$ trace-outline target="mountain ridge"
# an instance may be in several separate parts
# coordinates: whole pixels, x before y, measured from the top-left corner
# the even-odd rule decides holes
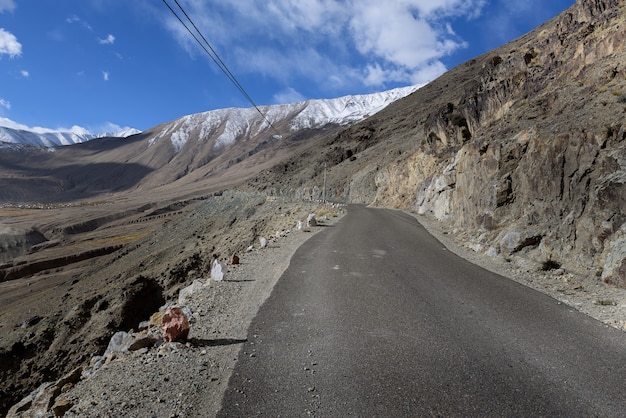
[[[378,112],[394,101],[415,91],[420,86],[410,86],[368,95],[346,96],[335,99],[310,100],[293,104],[261,107],[264,117],[254,108],[228,108],[188,115],[130,136],[122,141],[114,137],[101,137],[67,146],[36,149],[17,144],[0,143],[5,151],[0,154],[0,203],[33,203],[88,198],[95,193],[130,192],[142,188],[189,189],[189,194],[209,183],[211,189],[228,187],[253,176],[259,171],[279,162],[282,155],[315,146],[321,137]],[[101,170],[90,170],[96,167],[109,167],[109,180]],[[113,179],[122,180],[118,185]],[[308,138],[303,141],[295,138]]]
[[[0,143],[10,143],[20,145],[29,145],[43,147],[54,147],[71,145],[85,142],[96,138],[105,137],[116,137],[125,138],[140,133],[138,129],[126,127],[122,128],[111,124],[112,131],[107,131],[95,134],[86,129],[76,125],[69,129],[53,129],[37,127],[29,127],[6,118],[0,118]]]
[[[542,291],[549,280],[555,299],[587,313],[596,308],[597,318],[625,331],[622,287],[626,287],[626,113],[626,2],[614,0],[579,0],[570,9],[519,39],[455,67],[434,81],[367,118],[347,126],[328,125],[290,133],[289,118],[274,126],[282,137],[258,123],[231,143],[226,140],[232,132],[223,123],[204,135],[201,124],[191,123],[177,135],[176,123],[163,124],[122,141],[106,137],[73,146],[49,149],[8,146],[0,155],[0,203],[29,201],[36,203],[0,205],[5,229],[2,275],[19,278],[10,283],[14,291],[1,306],[6,331],[0,343],[1,408],[7,408],[46,381],[54,381],[75,368],[87,365],[90,354],[103,352],[113,332],[134,328],[195,279],[207,279],[214,259],[223,260],[293,226],[301,211],[314,212],[314,200],[324,199],[402,209],[441,228],[441,234],[473,254],[496,260],[515,273],[530,276],[530,286]],[[229,316],[230,309],[204,311],[211,321]],[[77,256],[113,251],[77,264]],[[38,323],[23,320],[39,314]],[[230,290],[242,284],[224,282]]]
[[[297,115],[290,123],[289,128],[291,132],[303,129],[312,129],[329,124],[344,125],[358,121],[381,110],[392,102],[417,90],[421,86],[407,86],[386,91],[361,95],[349,95],[332,99],[313,99],[287,104],[261,106],[257,108],[230,108],[207,111],[183,116],[171,122],[162,124],[157,126],[175,125],[178,132],[165,132],[152,138],[150,145],[164,136],[169,136],[176,151],[180,150],[189,137],[189,131],[195,130],[196,125],[201,125],[200,137],[210,136],[210,131],[215,130],[224,124],[224,132],[217,138],[216,145],[221,146],[231,145],[236,139],[238,135],[256,125],[259,131],[248,131],[249,137],[271,128],[266,122],[277,123],[286,118],[291,114]],[[142,132],[133,128],[124,128],[95,134],[79,126],[74,126],[70,129],[30,128],[6,118],[0,118],[0,142],[53,148],[83,143],[97,138],[108,137],[125,138]]]

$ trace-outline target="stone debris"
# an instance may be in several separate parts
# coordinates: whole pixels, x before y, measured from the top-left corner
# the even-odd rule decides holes
[[[190,330],[190,326],[188,318],[180,307],[172,306],[167,309],[163,318],[162,331],[164,340],[169,342],[178,341],[186,341]]]
[[[64,415],[73,405],[73,403],[72,403],[66,399],[62,398],[56,400],[52,407],[53,412],[56,417],[60,417]]]
[[[42,318],[40,316],[36,315],[30,317],[25,319],[22,323],[20,327],[22,328],[26,328],[37,324],[38,323],[39,323]]]
[[[196,293],[207,285],[207,283],[200,280],[194,280],[192,284],[184,288],[179,291],[178,302],[179,305],[186,305],[191,299],[195,293]]]
[[[123,331],[117,331],[111,338],[103,356],[106,358],[112,353],[117,352],[124,352],[128,351],[130,346],[134,343],[135,337],[127,332]]]
[[[224,272],[221,264],[216,258],[213,262],[211,270],[211,280],[216,281],[222,281],[224,277]]]
[[[259,238],[260,244],[260,248],[265,248],[267,245],[267,239],[265,237],[261,237]]]
[[[230,260],[230,264],[233,265],[237,265],[241,262],[240,261],[239,257],[235,254],[233,254]]]
[[[9,410],[7,414],[7,418],[20,417],[41,417],[48,416],[48,412],[51,407],[54,408],[56,398],[63,392],[69,389],[80,380],[83,369],[78,367],[55,382],[45,382]],[[55,416],[62,416],[71,406],[70,404],[66,410],[59,406],[60,415],[55,412]]]
[[[317,220],[315,216],[316,215],[312,213],[308,215],[307,220],[307,227],[319,226],[318,225]]]

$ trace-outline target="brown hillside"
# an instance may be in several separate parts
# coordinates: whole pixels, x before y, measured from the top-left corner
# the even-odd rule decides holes
[[[215,140],[193,131],[181,150],[173,150],[171,137],[145,145],[162,126],[125,140],[105,138],[52,151],[16,150],[0,152],[0,333],[0,413],[43,382],[53,380],[103,350],[113,332],[134,327],[195,278],[206,278],[213,257],[225,258],[302,219],[313,207],[307,203],[282,203],[266,197],[321,199],[326,165],[326,196],[332,200],[401,208],[436,218],[474,250],[509,260],[527,270],[536,270],[546,261],[562,264],[565,269],[582,271],[610,284],[626,287],[626,101],[625,2],[620,0],[580,0],[570,9],[520,39],[462,65],[368,119],[346,130],[335,126],[288,135],[288,124],[276,128],[285,135],[279,140],[270,131],[254,137],[242,136],[231,147],[217,151]]]

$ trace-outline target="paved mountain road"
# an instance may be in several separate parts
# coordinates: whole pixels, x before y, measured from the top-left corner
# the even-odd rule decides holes
[[[352,206],[342,220],[311,238],[298,251],[250,327],[248,339],[241,352],[218,416],[322,416],[326,417],[421,416],[581,416],[623,417],[626,412],[626,335],[569,308],[544,295],[474,265],[449,252],[413,218],[398,211]]]

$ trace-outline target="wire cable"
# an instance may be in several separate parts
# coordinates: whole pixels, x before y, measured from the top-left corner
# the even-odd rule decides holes
[[[280,136],[281,136],[280,132],[276,129],[270,121],[239,82],[202,33],[184,9],[177,0],[174,1],[180,10],[204,42],[204,45],[189,27],[170,5],[166,0],[162,0],[163,2],[198,44],[213,61],[240,92],[252,105],[274,131]]]

